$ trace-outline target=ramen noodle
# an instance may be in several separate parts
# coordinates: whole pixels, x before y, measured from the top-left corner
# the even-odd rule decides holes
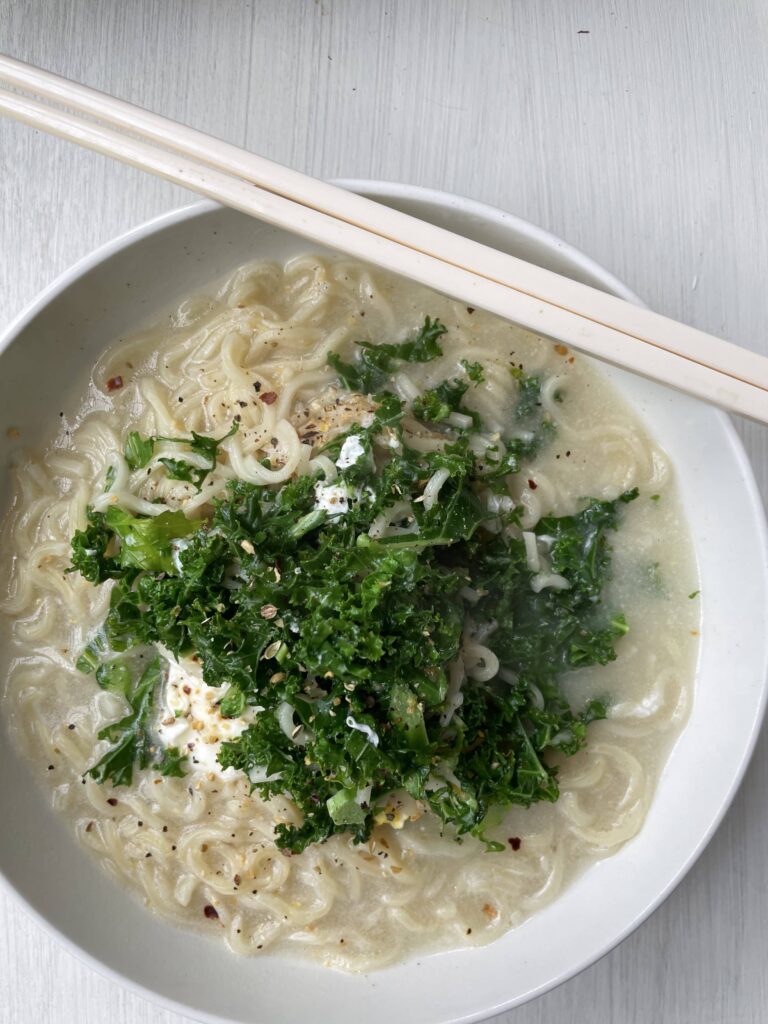
[[[208,294],[190,298],[160,325],[109,347],[94,370],[89,393],[69,434],[18,468],[17,489],[3,536],[11,657],[3,708],[12,731],[82,843],[114,878],[137,892],[151,910],[173,922],[221,937],[237,954],[302,953],[336,968],[366,972],[418,952],[486,944],[551,902],[588,864],[616,852],[641,829],[665,759],[688,714],[697,641],[696,570],[672,467],[635,415],[589,361],[497,318],[354,262],[306,255],[285,262],[247,264]],[[509,364],[542,376],[541,406],[555,426],[553,438],[513,479],[511,498],[521,511],[520,528],[531,532],[542,515],[572,514],[586,497],[609,500],[637,486],[641,495],[626,508],[621,529],[612,537],[614,571],[607,594],[631,624],[611,664],[568,672],[561,685],[573,699],[610,694],[608,717],[589,726],[587,747],[571,757],[560,757],[558,802],[511,808],[490,831],[507,849],[491,854],[474,837],[458,842],[444,835],[434,815],[376,826],[369,842],[357,845],[344,833],[289,857],[274,845],[275,822],[297,822],[297,809],[285,796],[262,801],[245,775],[202,756],[183,779],[137,770],[129,787],[103,786],[86,773],[107,745],[96,734],[126,712],[123,699],[76,670],[75,662],[108,611],[110,586],[94,587],[69,567],[71,538],[90,506],[104,510],[112,501],[136,514],[155,514],[158,501],[193,516],[225,492],[233,476],[269,487],[305,471],[311,454],[300,432],[337,383],[327,357],[336,352],[348,359],[356,339],[399,340],[427,315],[447,325],[439,358],[399,368],[392,385],[406,402],[451,374],[462,359],[482,363],[485,382],[465,399],[491,431],[502,432],[516,386]],[[240,425],[201,491],[149,465],[138,487],[120,453],[128,431],[165,436],[226,434],[236,416]],[[168,735],[180,736],[173,717],[198,697],[168,692]],[[359,422],[371,409],[356,399],[331,430]],[[204,691],[206,683],[188,665],[177,681]],[[240,734],[248,722],[228,720],[229,737]],[[253,402],[254,388],[275,400]],[[103,485],[111,466],[114,476],[109,493]],[[170,442],[157,453],[178,456]]]

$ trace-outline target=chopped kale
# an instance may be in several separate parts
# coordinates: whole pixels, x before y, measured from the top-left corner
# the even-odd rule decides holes
[[[368,342],[357,343],[365,350],[368,363],[384,371],[390,370],[396,361],[425,363],[441,355],[442,351],[438,339],[446,333],[447,328],[437,319],[432,320],[427,315],[421,328],[413,338],[401,343],[389,344],[375,344]]]
[[[588,596],[598,596],[602,588],[609,559],[606,530],[615,529],[619,506],[637,498],[639,492],[636,488],[621,495],[617,501],[593,501],[580,512],[572,516],[556,517],[543,517],[536,526],[537,533],[553,538],[551,545],[551,563],[553,571],[568,579],[572,587],[577,584],[581,592]]]
[[[101,688],[118,694],[128,699],[132,685],[131,671],[125,660],[122,657],[103,661],[96,670],[95,677],[98,684]]]
[[[357,342],[359,350],[358,357],[353,363],[344,363],[336,352],[329,356],[328,363],[338,374],[341,381],[350,390],[372,395],[381,390],[399,362],[427,362],[443,353],[438,340],[446,331],[446,327],[439,321],[426,317],[421,329],[413,338],[401,343],[389,344],[373,344],[369,342]]]
[[[460,364],[472,383],[477,384],[483,383],[485,379],[482,364],[478,362],[473,362],[463,359]]]
[[[462,399],[469,387],[468,382],[457,379],[451,379],[426,392],[414,401],[413,408],[413,415],[424,422],[438,422],[447,420],[451,413],[457,412],[467,415],[476,429],[480,427],[480,419],[477,414],[461,406]]]
[[[156,438],[152,437],[143,438],[138,432],[132,431],[127,435],[124,447],[124,458],[131,470],[136,470],[145,467],[152,457]]]
[[[414,403],[413,413],[424,422],[437,423],[444,441],[438,451],[422,452],[409,444],[403,401],[385,390],[400,362],[423,362],[441,354],[442,323],[428,318],[416,338],[390,346],[361,343],[355,361],[329,360],[347,388],[377,396],[373,422],[333,438],[323,451],[335,459],[347,437],[355,435],[365,455],[339,471],[335,483],[348,497],[342,512],[316,507],[316,478],[306,474],[272,487],[234,480],[206,519],[192,523],[180,511],[137,517],[114,505],[106,514],[89,511],[87,528],[72,539],[72,566],[94,584],[114,580],[105,626],[80,659],[83,671],[95,671],[98,684],[126,695],[132,713],[99,734],[114,745],[91,773],[116,785],[130,783],[133,767],[151,764],[149,732],[162,661],[155,659],[136,685],[116,652],[161,645],[175,656],[197,655],[207,685],[227,688],[219,709],[225,717],[240,718],[249,707],[260,709],[240,737],[221,744],[219,763],[265,779],[251,784],[264,797],[288,793],[303,815],[300,825],[277,824],[277,845],[296,853],[341,831],[363,842],[394,792],[405,792],[439,817],[454,835],[472,834],[493,850],[501,847],[491,834],[498,808],[558,799],[554,752],[570,756],[585,745],[588,723],[608,713],[603,699],[570,705],[559,683],[564,672],[613,660],[616,642],[630,628],[620,610],[606,606],[603,597],[611,569],[610,533],[619,527],[623,507],[638,494],[633,490],[610,502],[591,500],[569,517],[545,515],[534,528],[547,571],[566,580],[564,588],[536,587],[516,511],[500,512],[488,493],[508,494],[506,479],[551,438],[553,427],[541,408],[541,378],[520,373],[517,401],[509,416],[520,435],[487,448],[471,443],[479,418],[467,430],[452,430],[449,421],[471,384],[484,380],[481,364],[462,363],[467,379],[447,379]],[[461,668],[472,644],[489,648],[500,669],[481,682]],[[148,463],[159,439],[130,434],[125,457],[134,468]],[[157,767],[165,775],[183,774],[179,751],[167,750]],[[194,436],[186,445],[215,462],[218,441]],[[165,459],[170,475],[195,482],[187,462]],[[439,482],[439,492],[426,501],[428,481]]]
[[[165,750],[161,759],[156,765],[156,768],[162,776],[169,777],[184,777],[186,773],[186,756],[179,752],[178,748],[170,747]]]
[[[239,429],[239,425],[236,420],[227,434],[218,439],[198,434],[193,431],[191,437],[183,438],[155,435],[144,438],[136,431],[129,432],[124,445],[124,457],[130,469],[135,470],[145,467],[152,458],[156,444],[162,442],[184,445],[193,453],[208,459],[208,465],[200,467],[187,461],[163,457],[158,460],[167,468],[169,478],[192,483],[198,492],[202,489],[202,485],[209,473],[215,468],[219,446]]]
[[[134,516],[117,506],[111,506],[105,515],[105,525],[120,542],[119,552],[115,558],[124,569],[152,570],[162,572],[175,572],[173,542],[186,537],[196,530],[200,524],[189,519],[180,511],[166,511],[154,517]]]
[[[512,368],[517,371],[513,374],[519,383],[517,403],[513,412],[512,419],[519,429],[524,432],[522,436],[514,437],[505,442],[500,441],[496,447],[489,450],[486,457],[486,479],[492,488],[502,493],[506,493],[506,477],[520,472],[524,461],[529,460],[550,443],[555,433],[554,423],[543,412],[541,401],[542,380],[539,374],[527,376],[518,368]]]
[[[154,657],[141,676],[132,693],[127,697],[131,710],[125,717],[101,730],[98,735],[99,740],[108,740],[112,745],[109,751],[87,773],[101,783],[109,781],[115,786],[132,784],[134,766],[144,769],[149,766],[152,750],[151,721],[154,708],[155,695],[164,673],[163,660],[159,655]]]
[[[198,491],[201,489],[198,483],[203,481],[209,470],[205,470],[205,475],[200,479],[199,475],[202,471],[187,461],[175,459],[167,457],[161,457],[158,461],[165,466],[169,479],[193,483],[197,486]]]
[[[75,668],[84,674],[92,674],[100,667],[105,651],[105,637],[103,631],[99,631],[82,652],[76,662]]]
[[[540,375],[535,374],[530,376],[521,375],[519,379],[519,388],[518,401],[515,411],[515,419],[523,425],[537,418],[537,411],[541,406],[541,391],[542,379]]]
[[[87,525],[85,529],[76,531],[72,541],[72,565],[68,571],[78,571],[89,582],[97,584],[120,575],[121,571],[118,560],[106,553],[113,544],[114,534],[106,522],[106,514],[87,509]]]
[[[132,669],[126,658],[114,658],[103,662],[96,671],[96,680],[100,686],[124,697],[130,707],[130,712],[125,717],[101,730],[97,738],[112,742],[110,750],[87,772],[100,782],[110,781],[114,786],[131,785],[134,767],[143,769],[151,766],[164,776],[184,777],[187,757],[175,748],[158,750],[153,735],[156,696],[165,676],[167,667],[164,659],[157,655],[152,658],[134,686]]]

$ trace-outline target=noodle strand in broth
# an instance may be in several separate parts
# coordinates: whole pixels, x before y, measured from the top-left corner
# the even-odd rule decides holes
[[[5,575],[10,581],[4,607],[13,628],[4,705],[13,733],[82,842],[113,877],[139,894],[151,909],[174,923],[222,937],[234,952],[247,955],[292,951],[344,970],[368,971],[418,952],[488,943],[548,904],[591,862],[613,853],[641,829],[664,759],[687,717],[696,647],[695,569],[670,462],[591,363],[503,321],[349,260],[302,255],[283,264],[256,262],[240,268],[215,292],[186,300],[165,324],[109,348],[93,371],[93,384],[70,435],[18,469],[16,495],[4,532]],[[287,857],[273,843],[276,822],[297,822],[297,810],[286,797],[262,801],[241,773],[198,770],[179,779],[139,770],[131,785],[112,789],[83,774],[108,745],[97,733],[123,714],[121,699],[75,671],[75,661],[108,611],[109,587],[94,587],[68,569],[72,533],[85,525],[86,508],[118,505],[143,516],[178,508],[195,517],[236,478],[267,486],[330,468],[298,436],[296,417],[337,378],[327,359],[335,351],[347,357],[355,340],[400,338],[428,313],[448,326],[440,358],[410,367],[398,387],[420,394],[456,372],[461,360],[482,362],[485,380],[465,400],[493,433],[510,430],[505,417],[517,387],[509,363],[545,377],[540,403],[556,427],[553,441],[516,475],[511,496],[522,509],[521,528],[530,532],[542,516],[572,514],[585,496],[612,500],[633,486],[641,489],[615,539],[610,599],[626,611],[631,630],[618,644],[618,659],[605,667],[568,672],[563,688],[575,700],[609,694],[609,717],[589,726],[587,748],[559,761],[560,800],[508,811],[491,832],[507,846],[505,853],[489,853],[472,837],[458,843],[440,833],[440,822],[429,813],[401,828],[378,824],[369,843],[357,846],[342,834]],[[199,494],[189,482],[170,479],[157,459],[174,456],[173,444],[160,445],[139,480],[122,456],[125,434],[223,437],[237,416],[240,430],[221,444],[220,455]],[[481,681],[496,675],[498,660],[479,633],[463,653],[466,676]],[[424,502],[438,501],[442,479],[433,479]],[[459,666],[452,684],[456,707],[464,674]],[[378,525],[381,531],[393,529],[402,511]],[[119,376],[125,384],[111,393],[104,385]],[[114,473],[112,489],[104,494],[106,473]],[[432,444],[425,434],[413,446]]]

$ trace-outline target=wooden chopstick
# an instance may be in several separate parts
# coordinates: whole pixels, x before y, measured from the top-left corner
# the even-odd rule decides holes
[[[394,271],[621,366],[762,422],[768,422],[768,359],[724,341],[445,230],[281,166],[182,125],[96,91],[0,55],[0,81],[33,92],[132,133],[138,139],[14,93],[0,92],[0,109],[11,116],[161,176],[255,216]]]

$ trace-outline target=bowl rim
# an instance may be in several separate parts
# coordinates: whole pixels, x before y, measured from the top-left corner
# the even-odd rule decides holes
[[[516,232],[564,255],[573,265],[598,281],[606,290],[638,305],[646,305],[629,287],[584,252],[545,229],[490,204],[438,189],[376,179],[342,178],[332,183],[379,200],[425,200],[438,206],[476,215],[480,220],[511,228]],[[583,960],[538,987],[484,1009],[445,1018],[446,1024],[466,1024],[482,1021],[551,991],[587,969],[617,947],[663,903],[696,863],[724,819],[741,784],[758,740],[768,703],[768,652],[763,663],[763,683],[752,727],[726,795],[705,833],[661,891],[626,925]],[[138,242],[175,225],[221,208],[220,204],[210,200],[197,200],[149,219],[95,248],[56,276],[10,322],[0,335],[0,355],[47,305],[103,261]],[[158,1006],[208,1024],[236,1024],[235,1018],[212,1015],[148,987],[87,952],[25,899],[0,867],[0,886],[20,909],[82,964]],[[755,519],[760,548],[761,565],[768,566],[768,522],[759,490],[747,452],[728,414],[714,409],[741,475]],[[768,569],[763,569],[763,576],[768,579]]]
[[[600,279],[606,290],[629,302],[647,308],[647,304],[621,280],[582,250],[541,226],[500,208],[473,198],[431,187],[390,181],[382,179],[334,178],[331,183],[345,189],[384,201],[388,198],[414,198],[431,200],[438,206],[458,209],[475,215],[479,218],[509,226],[548,247],[559,251],[586,273]]]

